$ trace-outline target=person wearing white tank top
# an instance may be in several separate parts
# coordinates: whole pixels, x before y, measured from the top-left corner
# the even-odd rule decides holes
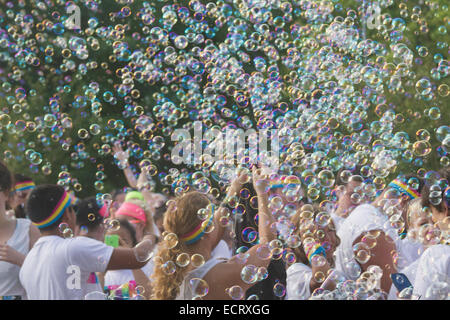
[[[0,300],[23,299],[27,298],[25,290],[21,284],[19,277],[20,268],[27,254],[36,241],[39,237],[39,230],[27,219],[17,219],[7,216],[6,211],[6,200],[9,195],[9,191],[12,187],[12,178],[11,174],[5,165],[0,162]]]
[[[258,198],[259,217],[258,222],[259,244],[252,247],[247,251],[227,259],[212,255],[213,250],[222,238],[225,231],[224,223],[229,217],[230,213],[227,208],[221,206],[217,208],[213,205],[207,195],[197,192],[190,192],[178,198],[167,203],[168,209],[164,217],[164,228],[167,233],[159,244],[157,253],[154,258],[155,264],[155,270],[153,276],[153,292],[152,299],[160,300],[186,300],[190,299],[217,300],[244,299],[246,291],[258,281],[264,279],[257,275],[265,276],[271,257],[268,243],[276,238],[269,227],[274,221],[268,207],[268,196],[267,192],[269,184],[268,176],[262,174],[262,170],[254,167],[252,172],[254,185]],[[228,191],[224,202],[230,204],[230,200],[237,195],[244,183],[248,182],[251,172],[244,169],[233,182]]]

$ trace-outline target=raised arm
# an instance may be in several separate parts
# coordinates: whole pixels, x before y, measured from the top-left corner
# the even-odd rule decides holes
[[[120,162],[122,163],[126,163],[126,167],[123,170],[124,174],[129,185],[131,187],[136,189],[137,187],[137,180],[128,164],[128,152],[123,151],[122,147],[121,147],[120,143],[115,143],[112,148],[114,153],[114,157]]]
[[[268,195],[266,191],[268,183],[267,178],[261,174],[261,170],[255,168],[253,171],[253,181],[258,198],[258,223],[259,239],[260,243],[250,249],[243,255],[231,258],[228,262],[219,264],[210,271],[203,279],[209,284],[210,292],[203,298],[208,299],[232,299],[227,293],[226,289],[236,285],[241,287],[244,292],[256,283],[250,283],[244,282],[241,276],[242,269],[247,266],[252,265],[258,268],[262,267],[267,268],[272,258],[268,244],[276,238],[272,232],[270,226],[275,221],[268,208]]]

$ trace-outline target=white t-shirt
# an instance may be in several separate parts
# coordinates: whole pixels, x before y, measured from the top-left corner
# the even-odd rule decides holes
[[[311,296],[310,287],[310,283],[312,276],[312,269],[308,266],[301,263],[294,263],[287,269],[286,292],[286,300],[307,300]]]
[[[229,259],[232,257],[232,253],[229,247],[225,241],[224,240],[220,240],[216,247],[212,250],[211,255],[214,258],[222,258]]]
[[[105,286],[112,286],[117,285],[119,286],[129,282],[135,280],[133,273],[131,269],[124,269],[120,270],[111,270],[105,273]],[[143,267],[141,269],[147,277],[150,277],[153,272],[153,261],[151,258],[148,263]]]
[[[44,236],[39,239],[27,256],[20,271],[20,280],[28,295],[28,298],[32,300],[83,300],[86,294],[89,293],[88,281],[89,277],[92,272],[105,272],[114,248],[96,240],[82,236],[68,239],[57,236]]]
[[[413,284],[414,288],[414,294],[420,296],[420,300],[425,300],[450,299],[450,246],[441,244],[430,247],[426,249],[419,260],[415,279]]]
[[[415,277],[416,279],[416,274],[420,259],[418,259],[412,263],[405,268],[400,270],[399,269],[399,273],[403,273],[408,279],[413,287],[414,287]],[[392,285],[388,296],[388,300],[394,300],[398,299],[398,296],[399,292],[396,287]]]
[[[0,296],[21,296],[22,299],[26,299],[26,293],[20,282],[19,277],[20,267],[17,265],[9,263],[5,261],[0,261]],[[31,221],[27,219],[20,219],[16,219],[16,226],[13,234],[7,242],[8,245],[19,252],[25,255],[29,252],[29,233]]]
[[[390,236],[395,243],[399,240],[394,231],[393,228],[388,225],[388,221],[386,216],[380,212],[373,206],[369,204],[363,204],[354,209],[341,225],[337,233],[338,237],[340,238],[341,242],[335,252],[336,258],[336,269],[343,273],[344,277],[348,279],[355,280],[359,277],[361,269],[358,263],[354,258],[353,245],[354,241],[364,233],[373,230],[381,230]]]
[[[396,243],[398,253],[398,257],[397,268],[400,270],[406,268],[420,258],[421,254],[425,251],[424,250],[423,244],[417,241],[407,238],[403,239],[404,240],[399,239]]]

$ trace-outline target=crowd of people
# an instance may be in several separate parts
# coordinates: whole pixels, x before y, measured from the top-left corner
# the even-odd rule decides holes
[[[222,196],[217,198],[189,187],[184,194],[178,196],[156,193],[147,188],[148,176],[144,169],[137,178],[125,168],[129,186],[111,193],[111,199],[79,198],[61,186],[49,184],[35,185],[31,178],[10,172],[5,164],[0,163],[0,295],[2,299],[70,300],[109,299],[113,300],[138,299],[292,300],[322,299],[385,300],[449,299],[450,249],[448,240],[450,192],[450,169],[444,169],[426,178],[413,174],[401,175],[381,188],[375,189],[366,181],[360,167],[343,168],[337,172],[331,197],[318,203],[305,196],[300,177],[272,174],[255,165],[250,169],[240,168]]]

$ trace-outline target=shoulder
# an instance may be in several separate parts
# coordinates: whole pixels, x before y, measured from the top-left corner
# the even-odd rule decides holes
[[[433,260],[445,258],[450,258],[450,246],[442,244],[437,244],[439,245],[434,245],[426,249],[423,254],[421,258],[421,259],[426,260]]]
[[[293,263],[287,270],[287,275],[290,276],[299,273],[308,273],[312,272],[312,269],[308,266],[302,263]]]
[[[77,236],[77,237],[66,239],[65,244],[71,252],[82,254],[84,253],[88,253],[94,249],[96,249],[107,246],[103,243],[94,239],[82,236]]]

